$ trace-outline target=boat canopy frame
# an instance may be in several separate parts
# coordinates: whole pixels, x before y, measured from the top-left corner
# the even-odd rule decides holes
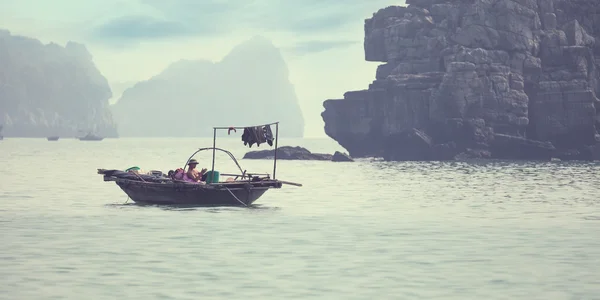
[[[266,124],[250,126],[240,126],[218,127],[213,127],[213,147],[200,148],[193,153],[187,160],[183,168],[184,172],[189,161],[199,152],[208,150],[212,150],[212,157],[211,174],[214,174],[215,161],[216,151],[220,151],[226,153],[234,162],[239,169],[242,175],[230,174],[222,174],[224,175],[228,175],[241,176],[243,179],[247,173],[249,175],[260,175],[254,173],[250,174],[243,170],[237,160],[231,152],[217,147],[216,148],[217,130],[233,130],[249,128],[254,127],[263,127],[268,126],[275,125],[275,140],[274,145],[275,147],[273,163],[273,169],[272,180],[276,180],[277,153],[278,145],[278,140],[279,122],[275,122]],[[262,175],[269,175],[267,174],[259,174]]]

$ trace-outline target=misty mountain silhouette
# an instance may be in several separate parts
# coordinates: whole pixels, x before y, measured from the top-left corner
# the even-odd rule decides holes
[[[219,62],[215,63],[204,60],[181,60],[172,64],[159,74],[148,80],[140,82],[125,90],[121,98],[111,107],[120,136],[161,137],[212,136],[212,126],[241,126],[266,123],[278,120],[282,122],[281,136],[300,137],[304,133],[304,121],[293,86],[288,79],[288,69],[279,49],[274,46],[270,40],[260,36],[256,36],[236,46]]]
[[[43,44],[38,39],[16,35],[12,35],[9,31],[0,29],[0,124],[4,124],[6,136],[19,137],[76,136],[79,130],[93,130],[106,137],[117,137],[117,132],[107,103],[112,94],[106,78],[96,68],[91,55],[83,44],[68,42],[64,47],[55,43]]]

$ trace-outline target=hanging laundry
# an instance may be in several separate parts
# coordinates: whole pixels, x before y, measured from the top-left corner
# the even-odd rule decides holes
[[[261,126],[257,126],[256,128],[255,126],[253,131],[254,131],[256,135],[257,146],[258,146],[263,143],[266,143],[267,141],[266,136],[265,138],[265,133],[262,127]]]
[[[274,139],[273,134],[271,130],[270,125],[267,125],[263,127],[264,135],[267,143],[271,146],[273,145],[273,141]]]
[[[228,130],[228,135],[230,135],[230,133],[233,129],[234,132],[238,132],[237,131],[235,127],[229,127]]]
[[[241,138],[245,145],[249,146],[251,148],[255,143],[259,148],[261,144],[266,143],[270,146],[273,146],[274,136],[271,129],[270,125],[264,125],[266,126],[245,127]]]
[[[258,147],[261,143],[264,143],[268,141],[265,137],[264,130],[259,126],[256,127],[248,127],[244,128],[244,132],[242,136],[242,140],[244,143],[244,145],[248,145],[251,148],[253,144],[257,144]]]
[[[244,143],[245,146],[249,144],[250,148],[251,146],[251,141],[253,145],[254,142],[252,140],[251,135],[249,128],[244,128],[244,131],[241,138]]]

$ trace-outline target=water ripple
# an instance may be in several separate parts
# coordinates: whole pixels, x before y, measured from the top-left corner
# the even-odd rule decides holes
[[[276,172],[281,179],[303,183],[303,188],[289,187],[268,192],[252,208],[194,208],[139,205],[124,200],[128,199],[114,183],[104,182],[94,169],[139,165],[146,169],[173,169],[189,156],[190,149],[181,149],[181,145],[193,145],[198,139],[122,139],[91,143],[67,140],[54,143],[24,138],[0,144],[0,163],[5,171],[0,177],[0,205],[3,241],[0,253],[0,299],[81,299],[82,295],[98,299],[299,299],[313,298],[334,299],[599,299],[600,240],[597,227],[600,220],[599,195],[600,164],[575,162],[464,161],[458,162],[388,162],[362,158],[353,163],[281,161]],[[243,168],[271,173],[270,161],[243,161]],[[323,142],[304,140],[284,143],[307,145],[311,150],[331,152]],[[237,139],[223,142],[239,157],[248,149],[238,147]]]

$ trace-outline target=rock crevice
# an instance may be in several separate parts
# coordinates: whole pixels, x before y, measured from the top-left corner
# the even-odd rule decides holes
[[[598,148],[600,123],[600,68],[600,8],[594,0],[409,0],[406,6],[391,6],[380,10],[365,22],[365,60],[384,62],[377,69],[375,79],[366,90],[344,93],[344,99],[325,100],[323,114],[326,134],[337,141],[355,157],[380,156],[390,160],[439,160],[470,156],[516,159],[549,159],[567,153],[588,153]]]

